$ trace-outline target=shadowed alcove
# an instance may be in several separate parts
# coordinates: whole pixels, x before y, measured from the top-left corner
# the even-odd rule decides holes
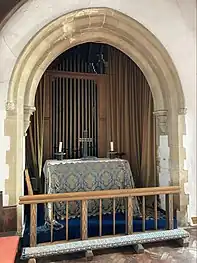
[[[88,146],[88,155],[98,157],[107,157],[110,147],[110,142],[113,142],[113,147],[118,156],[129,161],[134,178],[136,187],[157,186],[155,159],[155,121],[153,113],[154,109],[152,94],[147,81],[139,67],[126,55],[117,49],[109,45],[89,42],[81,45],[76,46],[60,55],[48,68],[42,77],[36,93],[35,104],[36,110],[31,119],[31,123],[27,133],[26,142],[26,166],[30,170],[31,177],[36,178],[37,183],[43,175],[42,171],[44,163],[48,159],[55,159],[55,154],[58,150],[59,141],[63,143],[63,152],[65,152],[65,159],[74,159],[83,157],[82,146],[79,139],[83,137],[83,133],[86,129],[88,137],[92,139]]]

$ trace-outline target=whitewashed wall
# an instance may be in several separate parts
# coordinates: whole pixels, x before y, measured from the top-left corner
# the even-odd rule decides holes
[[[8,168],[5,161],[6,150],[9,150],[9,138],[4,138],[4,106],[6,99],[8,89],[8,85],[13,68],[17,59],[27,42],[45,25],[59,16],[77,9],[92,7],[108,7],[119,11],[128,15],[141,23],[156,36],[168,51],[176,67],[180,77],[186,101],[186,106],[188,110],[186,117],[186,125],[187,133],[184,142],[187,152],[187,156],[186,167],[189,172],[189,180],[187,190],[190,195],[189,215],[193,216],[197,215],[196,190],[197,177],[196,170],[196,107],[195,103],[196,95],[196,89],[195,80],[196,76],[195,65],[195,30],[195,0],[123,0],[66,0],[33,0],[29,0],[26,4],[19,9],[9,20],[0,33],[0,140],[1,144],[0,151],[0,165],[1,169],[0,178],[0,189],[4,190],[4,181],[8,173]]]

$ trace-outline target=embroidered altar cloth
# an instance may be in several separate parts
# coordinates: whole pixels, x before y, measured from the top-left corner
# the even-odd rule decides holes
[[[101,190],[134,188],[134,182],[130,166],[127,160],[119,159],[113,159],[97,158],[95,159],[89,159],[85,160],[81,159],[72,159],[57,161],[59,160],[48,160],[46,161],[43,169],[45,177],[45,193],[47,194],[90,191]],[[65,218],[66,206],[66,202],[59,202],[53,204],[53,213],[56,218]],[[69,214],[69,218],[80,216],[81,206],[81,201],[71,201],[68,208]],[[94,216],[99,214],[99,200],[88,200],[88,216]],[[102,199],[102,214],[112,213],[113,201],[112,199]],[[125,206],[125,198],[116,198],[116,212],[124,212]],[[134,214],[139,215],[140,211],[137,199],[136,197],[133,204]],[[50,217],[51,206],[49,204],[45,212]]]

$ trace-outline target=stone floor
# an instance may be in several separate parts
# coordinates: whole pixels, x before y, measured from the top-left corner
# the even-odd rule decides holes
[[[190,243],[188,248],[182,248],[177,245],[174,241],[163,243],[151,244],[144,246],[145,250],[145,254],[135,254],[130,247],[117,249],[108,249],[100,251],[94,252],[94,257],[91,263],[155,263],[159,262],[166,263],[197,263],[197,228],[190,228],[188,230],[191,234]],[[87,262],[83,255],[79,254],[74,257],[70,255],[47,259],[43,259],[36,261],[39,263],[83,263]]]

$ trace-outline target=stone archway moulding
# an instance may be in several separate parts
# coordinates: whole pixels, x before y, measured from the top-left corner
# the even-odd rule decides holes
[[[150,86],[153,96],[155,114],[158,120],[158,136],[163,133],[168,134],[168,142],[170,149],[170,171],[172,184],[179,184],[180,180],[180,167],[184,167],[180,162],[184,162],[185,154],[182,143],[182,136],[184,133],[184,118],[178,118],[183,114],[185,106],[184,97],[179,78],[174,65],[170,57],[165,49],[155,36],[135,20],[123,14],[108,8],[95,8],[91,9],[78,10],[64,15],[53,21],[46,26],[30,41],[21,54],[15,66],[10,83],[6,105],[7,115],[5,122],[5,134],[10,137],[11,145],[10,150],[7,154],[7,162],[9,165],[9,178],[6,183],[6,190],[9,195],[15,188],[16,196],[11,201],[16,204],[18,199],[22,192],[22,181],[21,176],[23,173],[23,137],[29,126],[30,115],[34,113],[34,100],[37,87],[42,75],[50,63],[64,51],[76,45],[87,42],[100,42],[112,45],[128,55],[137,64],[144,74]],[[187,213],[185,209],[183,213]],[[20,230],[20,222],[18,227]]]

